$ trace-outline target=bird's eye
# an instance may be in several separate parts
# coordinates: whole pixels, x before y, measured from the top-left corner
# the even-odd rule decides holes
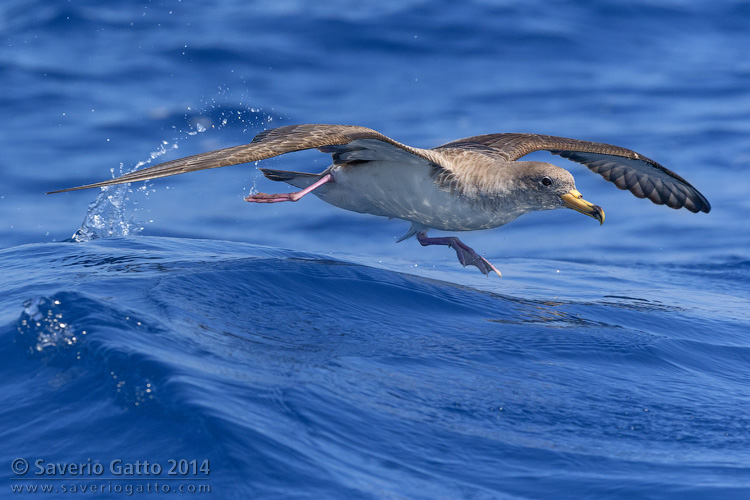
[[[545,186],[549,186],[552,184],[552,180],[548,177],[546,177],[546,176],[542,178],[542,184]]]

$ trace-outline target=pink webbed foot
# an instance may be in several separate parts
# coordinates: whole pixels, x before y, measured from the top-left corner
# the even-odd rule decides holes
[[[289,201],[295,202],[322,185],[333,180],[332,176],[330,174],[326,174],[325,176],[306,188],[300,191],[289,193],[279,193],[275,194],[257,193],[246,197],[244,201],[259,203],[273,203]]]
[[[502,277],[501,272],[488,261],[479,255],[471,248],[462,242],[456,237],[441,237],[431,238],[427,237],[425,233],[420,232],[416,234],[417,239],[422,246],[437,245],[446,245],[455,250],[459,261],[463,266],[472,265],[478,268],[485,276],[491,272],[495,272],[500,277]]]

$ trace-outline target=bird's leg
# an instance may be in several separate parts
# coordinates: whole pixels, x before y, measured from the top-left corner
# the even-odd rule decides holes
[[[306,188],[297,192],[272,194],[262,193],[246,196],[245,201],[260,203],[272,203],[288,201],[296,202],[304,196],[324,184],[333,181],[331,174],[327,174]]]
[[[474,265],[486,276],[493,270],[498,276],[502,277],[501,272],[488,261],[479,255],[471,248],[462,242],[456,237],[441,237],[429,238],[423,231],[416,234],[417,239],[422,246],[437,245],[446,245],[455,250],[459,261],[464,267],[467,265]]]

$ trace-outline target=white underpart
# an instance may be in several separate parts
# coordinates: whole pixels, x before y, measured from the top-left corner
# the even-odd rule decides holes
[[[394,158],[351,166],[332,166],[329,171],[335,180],[312,192],[330,204],[347,210],[405,220],[427,228],[451,231],[465,231],[497,227],[512,220],[525,211],[489,210],[481,207],[476,199],[453,193],[447,188],[442,189],[437,186],[432,175],[432,167],[428,161],[392,146],[386,146],[387,153]],[[347,159],[369,159],[377,153],[377,158],[382,158],[384,151],[370,151],[355,151]],[[377,140],[378,145],[384,144]]]

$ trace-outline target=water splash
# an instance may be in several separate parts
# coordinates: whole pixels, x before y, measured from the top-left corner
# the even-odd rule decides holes
[[[105,237],[136,235],[143,227],[135,221],[133,216],[127,216],[124,202],[130,189],[128,185],[104,186],[94,202],[90,204],[85,218],[81,226],[72,237],[72,241],[83,242]]]
[[[130,211],[127,202],[132,189],[128,184],[103,187],[94,202],[89,205],[87,213],[81,226],[72,237],[72,241],[81,242],[90,241],[94,239],[110,237],[127,236],[137,234],[143,229],[143,225],[136,220],[135,214],[136,210]],[[121,164],[120,174],[132,172],[149,163],[168,152],[169,150],[178,148],[177,142],[172,143],[170,147],[168,141],[163,141],[158,150],[151,152],[149,160],[139,162],[128,172],[123,172]],[[111,170],[114,178],[114,169]]]
[[[26,342],[31,353],[41,352],[47,349],[60,348],[68,348],[78,343],[80,336],[85,335],[85,330],[78,334],[64,318],[61,309],[61,302],[54,298],[38,297],[25,301],[24,309],[17,328],[19,335],[27,338]]]

